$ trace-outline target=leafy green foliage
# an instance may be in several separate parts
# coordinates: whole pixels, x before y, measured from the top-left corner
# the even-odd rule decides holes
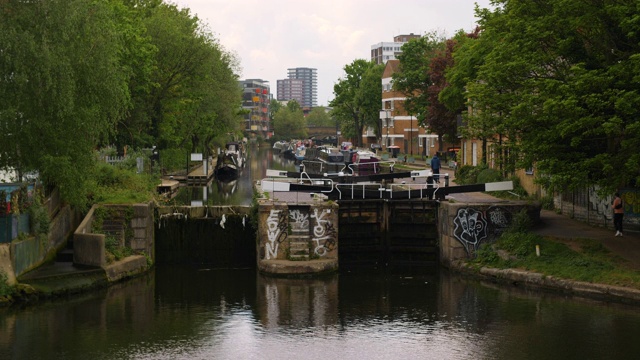
[[[314,107],[306,117],[307,125],[310,126],[327,127],[335,125],[335,122],[331,118],[325,109],[321,107]]]
[[[185,149],[175,148],[170,149],[160,150],[160,161],[163,169],[170,173],[176,172],[178,170],[186,170],[187,165],[189,160],[189,152]]]
[[[498,170],[490,168],[486,168],[479,171],[476,177],[476,182],[479,183],[485,183],[502,181],[503,179],[502,174]]]
[[[376,129],[379,135],[381,127],[379,116],[382,89],[380,80],[384,67],[373,62],[361,59],[357,59],[344,67],[346,77],[338,81],[334,86],[334,99],[330,102],[329,106],[333,107],[332,116],[336,118],[340,125],[342,137],[354,141],[357,147],[362,145],[362,133],[365,126],[370,126]]]
[[[144,173],[138,174],[133,169],[127,169],[114,166],[104,163],[98,163],[92,173],[90,198],[95,203],[123,204],[147,202],[154,198],[156,193],[155,189],[158,182],[157,178],[149,174]]]
[[[474,166],[468,165],[464,165],[456,170],[455,178],[456,183],[462,185],[469,184],[473,184],[477,183],[477,177],[480,172],[488,168],[486,165]]]
[[[28,208],[27,213],[29,214],[30,224],[30,228],[33,233],[37,235],[41,235],[46,236],[48,235],[51,221],[48,210],[43,204],[42,201],[43,196],[40,189],[36,189],[35,193],[32,197],[32,202]]]
[[[623,186],[632,186],[640,180],[640,144],[637,133],[640,128],[640,93],[636,74],[640,73],[640,24],[637,20],[638,6],[633,2],[577,2],[570,0],[545,0],[540,1],[512,0],[495,2],[495,10],[477,9],[482,31],[478,37],[465,42],[453,55],[456,63],[448,78],[458,86],[465,86],[468,102],[474,110],[466,115],[465,136],[499,143],[498,155],[509,149],[510,157],[498,160],[507,171],[512,167],[527,168],[535,164],[540,183],[549,189],[569,189],[597,184],[608,192]]]
[[[129,98],[127,87],[128,71],[120,62],[124,42],[117,32],[116,19],[109,3],[80,0],[54,0],[43,2],[3,2],[0,6],[0,45],[10,56],[0,56],[0,72],[5,80],[0,82],[0,126],[3,130],[0,145],[0,167],[8,166],[25,171],[37,170],[48,184],[60,184],[61,196],[75,205],[83,205],[85,173],[91,166],[92,149],[113,130],[115,124],[127,109]]]
[[[126,257],[133,255],[134,253],[132,249],[126,246],[121,246],[116,238],[112,236],[105,236],[105,249],[107,253],[106,257],[108,262],[110,263],[114,261],[118,261]]]
[[[48,186],[58,186],[62,199],[81,209],[88,208],[87,193],[96,194],[91,178],[94,166],[93,149],[113,144],[121,155],[125,149],[149,148],[155,144],[160,149],[181,149],[186,152],[206,151],[223,144],[228,133],[239,134],[243,124],[239,112],[242,92],[237,85],[238,62],[234,55],[226,51],[200,21],[187,10],[162,1],[124,1],[54,0],[50,1],[12,1],[0,3],[0,49],[9,56],[0,56],[0,129],[0,168],[14,168],[21,174],[36,170]]]
[[[273,123],[274,131],[277,137],[284,140],[297,139],[302,139],[307,137],[307,130],[306,121],[302,110],[299,105],[295,106],[287,107],[281,109],[275,114]],[[297,104],[297,102],[293,101],[288,104]]]
[[[10,296],[14,294],[15,292],[15,287],[8,285],[8,278],[7,274],[3,271],[0,270],[0,296]]]

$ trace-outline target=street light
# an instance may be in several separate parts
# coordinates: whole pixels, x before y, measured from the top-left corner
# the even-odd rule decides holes
[[[390,110],[388,109],[384,109],[380,111],[380,119],[385,119],[387,134],[385,143],[386,143],[387,150],[390,145],[389,138],[389,121],[390,119],[389,114]]]

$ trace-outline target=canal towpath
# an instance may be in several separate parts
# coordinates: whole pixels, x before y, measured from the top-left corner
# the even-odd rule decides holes
[[[552,210],[541,209],[540,222],[533,227],[532,232],[557,239],[571,245],[571,241],[575,239],[592,239],[600,241],[611,253],[625,260],[630,268],[640,271],[640,232],[627,232],[621,237],[616,237],[613,223],[608,224],[608,228],[595,226],[586,223],[572,218],[566,215],[559,214]],[[452,199],[458,202],[467,203],[484,203],[488,202],[497,203],[505,200],[496,197],[487,192],[469,192],[467,193],[458,193],[447,195],[447,199]],[[455,185],[455,170],[447,166],[441,169],[440,174],[448,174],[451,186]],[[419,169],[429,168],[424,160],[417,160],[409,166]]]

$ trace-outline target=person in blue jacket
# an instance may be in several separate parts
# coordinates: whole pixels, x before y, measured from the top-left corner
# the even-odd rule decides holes
[[[433,177],[435,182],[439,182],[439,173],[441,165],[440,159],[439,158],[437,154],[435,154],[431,160],[430,164],[434,177]]]

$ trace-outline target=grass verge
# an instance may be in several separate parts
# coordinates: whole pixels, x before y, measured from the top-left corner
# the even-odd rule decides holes
[[[482,245],[477,254],[477,258],[471,261],[472,265],[479,267],[484,266],[501,269],[513,268],[526,270],[560,278],[640,289],[640,273],[626,265],[624,260],[614,255],[605,248],[599,241],[591,239],[573,239],[569,240],[546,237],[526,232],[505,232],[495,243]],[[537,255],[536,246],[540,249],[540,256]]]

